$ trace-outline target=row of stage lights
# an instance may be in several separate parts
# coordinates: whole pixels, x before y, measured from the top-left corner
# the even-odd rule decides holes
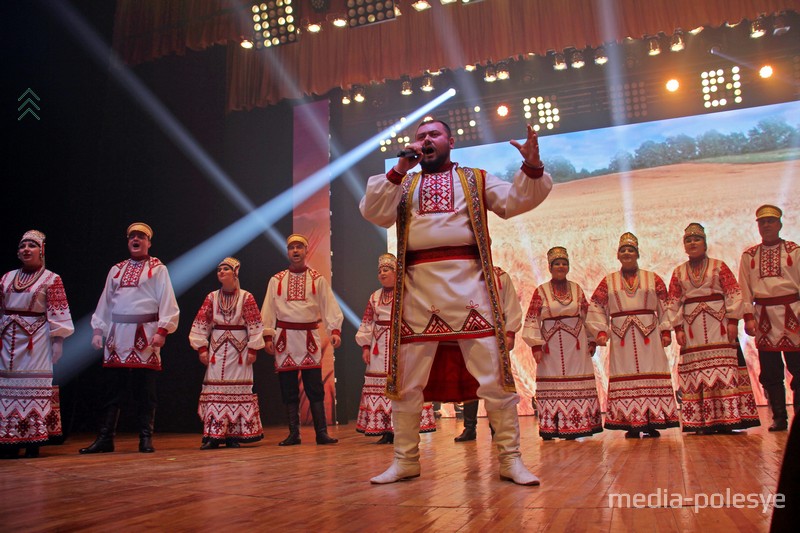
[[[735,65],[730,67],[705,70],[698,75],[703,96],[703,106],[707,109],[725,107],[732,104],[739,104],[743,103],[742,74],[741,67]],[[550,131],[558,129],[561,122],[561,115],[556,94],[524,97],[518,106],[527,123],[531,123],[535,131]],[[459,108],[449,110],[447,120],[451,125],[454,137],[466,141],[473,141],[479,138],[484,121],[491,120],[478,105],[471,108]],[[640,106],[645,106],[643,83],[640,87],[635,89],[619,88],[625,93],[619,95],[621,105],[626,106],[626,114],[632,117],[640,115],[634,112]],[[410,136],[402,134],[407,125],[395,128],[390,135],[379,142],[379,152],[384,153],[392,153],[403,148],[410,140]],[[500,121],[512,116],[512,105],[500,102],[494,110]],[[673,78],[665,82],[665,87],[669,93],[678,92],[681,82]],[[758,74],[761,78],[770,78],[773,73],[772,66],[765,65],[759,69]],[[378,131],[384,131],[389,124],[396,121],[392,120],[377,123]],[[363,102],[364,96],[362,91],[355,93]],[[404,124],[402,117],[398,122]]]
[[[397,0],[346,0],[346,13],[327,13],[329,6],[329,0],[310,0],[312,9],[321,16],[298,21],[294,5],[298,0],[270,0],[256,4],[251,6],[253,25],[253,38],[242,38],[241,47],[262,49],[297,42],[302,29],[313,35],[322,31],[324,23],[328,22],[336,28],[356,27],[391,21],[401,14]],[[432,7],[432,0],[413,0],[410,5],[417,11],[424,11]],[[442,5],[479,3],[484,0],[438,0]]]

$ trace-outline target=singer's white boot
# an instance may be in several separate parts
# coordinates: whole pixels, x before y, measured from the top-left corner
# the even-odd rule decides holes
[[[419,456],[419,442],[420,416],[419,412],[413,413],[405,413],[393,411],[392,418],[394,429],[394,459],[390,467],[383,473],[370,479],[372,484],[386,484],[418,477],[420,473]]]
[[[519,449],[520,443],[519,425],[516,405],[502,410],[487,412],[491,425],[495,430],[494,441],[497,446],[500,466],[500,478],[521,485],[540,485],[540,479],[528,470],[523,463]]]

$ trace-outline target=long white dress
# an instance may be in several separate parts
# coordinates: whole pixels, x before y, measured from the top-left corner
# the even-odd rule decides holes
[[[525,342],[533,348],[540,347],[543,353],[536,372],[536,400],[539,419],[539,435],[545,438],[589,436],[602,430],[601,412],[585,323],[589,305],[580,286],[567,280],[567,294],[557,295],[550,281],[535,288],[526,316],[522,335]]]
[[[672,324],[676,331],[683,331],[686,337],[686,345],[680,349],[681,359],[678,367],[681,384],[683,431],[742,429],[760,425],[758,414],[746,366],[738,367],[736,345],[730,343],[727,336],[727,324],[736,325],[742,316],[742,293],[734,275],[723,261],[707,257],[698,276],[694,274],[688,261],[680,265],[673,271],[669,291],[669,311]]]
[[[58,400],[58,387],[53,387],[52,339],[56,337],[66,338],[73,333],[74,328],[62,280],[58,275],[43,268],[41,274],[29,284],[19,282],[26,276],[17,270],[6,273],[0,281],[0,308],[2,312],[0,325],[0,448],[13,448],[21,446],[45,444],[52,438],[62,436],[60,410]]]
[[[653,272],[638,269],[633,285],[628,285],[620,272],[614,272],[606,276],[600,283],[593,294],[587,315],[586,326],[596,339],[601,332],[608,336],[609,354],[609,374],[608,397],[605,428],[638,431],[654,428],[659,429],[679,426],[676,403],[667,356],[661,342],[661,332],[671,330],[666,310],[667,302],[667,289],[662,279]]]
[[[247,355],[264,348],[263,329],[260,312],[254,298],[249,292],[239,289],[238,296],[229,310],[220,305],[220,290],[208,294],[194,320],[189,337],[190,343],[195,350],[208,352],[209,358],[197,412],[203,422],[203,440],[217,443],[233,440],[240,442],[251,442],[263,439],[263,433],[257,394],[253,394],[253,366],[247,362]]]
[[[392,411],[391,402],[386,395],[386,386],[388,367],[388,358],[391,310],[394,300],[394,288],[376,290],[370,297],[359,328],[355,337],[356,343],[362,347],[368,347],[370,351],[370,361],[366,368],[356,427],[356,431],[363,433],[367,436],[378,436],[393,431],[391,416]],[[420,421],[420,433],[436,431],[435,415],[431,403],[427,402],[423,405]]]

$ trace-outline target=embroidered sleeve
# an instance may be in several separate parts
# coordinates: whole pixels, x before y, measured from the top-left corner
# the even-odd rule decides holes
[[[47,309],[47,316],[50,328],[50,337],[69,337],[74,331],[74,326],[72,321],[69,307],[63,283],[60,277],[56,275],[46,291]]]
[[[608,323],[608,287],[607,278],[604,277],[595,290],[589,303],[586,320],[587,332],[593,337],[597,338],[601,333],[607,337]]]
[[[502,275],[499,277],[498,290],[500,297],[503,302],[503,310],[506,326],[506,333],[516,333],[522,326],[522,311],[517,293],[511,278],[507,273],[501,270]]]
[[[213,293],[209,293],[204,300],[202,305],[195,317],[190,331],[189,338],[190,344],[193,349],[197,350],[208,346],[208,339],[213,323]]]
[[[367,346],[371,346],[373,334],[372,335],[375,313],[375,309],[372,302],[372,297],[370,297],[364,312],[361,323],[355,337],[357,345],[362,347]]]
[[[252,294],[243,291],[245,296],[242,309],[242,317],[247,327],[248,337],[248,349],[256,351],[263,349],[265,344],[263,335],[264,327],[261,317],[260,311]]]
[[[522,335],[523,341],[531,347],[541,346],[545,343],[541,333],[540,324],[540,319],[543,305],[543,301],[540,294],[540,288],[536,288],[533,294],[527,310]]]
[[[742,292],[741,288],[732,272],[724,262],[720,262],[719,275],[719,282],[725,298],[726,315],[728,319],[733,319],[737,320],[742,318],[743,314],[743,307]]]
[[[683,286],[680,280],[680,266],[673,271],[668,292],[667,303],[667,311],[671,329],[680,328],[683,323]]]
[[[160,295],[158,311],[159,316],[158,323],[158,328],[168,334],[174,333],[177,329],[180,313],[177,301],[168,271],[166,267],[156,259],[155,262],[151,261],[152,267],[153,277],[157,279],[157,284]]]
[[[657,300],[656,309],[660,330],[662,334],[667,333],[672,329],[671,318],[668,306],[668,292],[667,287],[662,278],[653,272],[653,274],[655,289]]]

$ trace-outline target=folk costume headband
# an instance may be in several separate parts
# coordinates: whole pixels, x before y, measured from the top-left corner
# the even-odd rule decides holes
[[[30,241],[35,243],[40,249],[40,255],[43,265],[45,258],[45,241],[46,237],[45,234],[37,230],[29,230],[25,232],[20,240],[20,244],[25,241]]]
[[[706,234],[702,225],[698,223],[694,222],[686,227],[684,231],[684,239],[691,236],[698,236],[706,240]]]
[[[150,226],[145,223],[141,222],[135,222],[129,226],[126,232],[126,236],[130,236],[131,232],[138,231],[146,235],[148,239],[152,239],[153,235],[153,231]]]
[[[639,246],[637,237],[633,233],[629,232],[624,232],[621,237],[619,241],[618,250],[625,246],[632,246],[639,253]]]
[[[308,248],[309,243],[307,238],[304,235],[295,233],[288,236],[286,241],[287,247],[294,242],[299,242]]]
[[[396,270],[397,266],[397,259],[394,255],[390,253],[386,253],[379,256],[378,263],[378,268],[386,266],[392,269],[392,270]]]
[[[556,246],[547,251],[547,255],[548,265],[551,266],[554,261],[558,259],[563,259],[569,262],[568,254],[566,248],[560,246]]]

